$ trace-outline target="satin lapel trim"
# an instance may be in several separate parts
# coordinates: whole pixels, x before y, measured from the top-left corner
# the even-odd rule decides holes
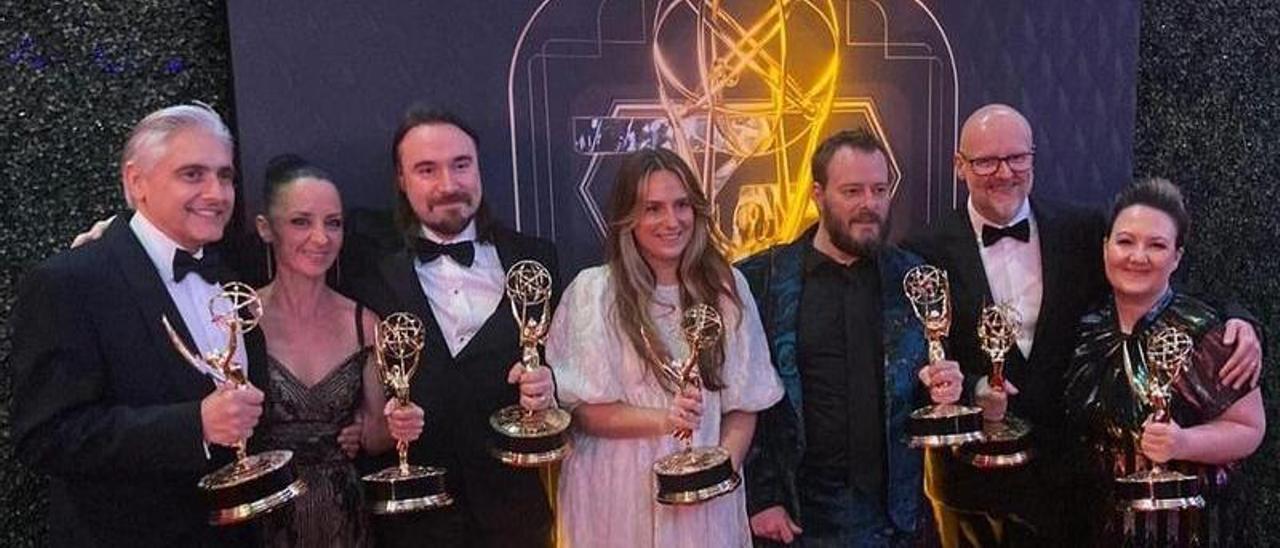
[[[944,247],[959,250],[956,256],[957,272],[949,274],[963,276],[966,283],[981,289],[979,308],[984,302],[989,303],[992,299],[990,285],[979,250],[979,243],[974,235],[974,230],[966,210],[955,210],[956,216],[951,219],[949,228],[946,232],[949,240]]]
[[[500,231],[495,229],[492,236],[491,241],[497,251],[504,273],[510,269],[513,264],[519,260],[527,258],[514,249],[514,243],[508,235]]]
[[[1056,314],[1062,291],[1063,276],[1061,271],[1063,264],[1064,243],[1058,220],[1052,213],[1038,207],[1033,200],[1031,204],[1036,221],[1040,245],[1042,290],[1041,303],[1031,353],[1027,358],[1027,363],[1033,363],[1038,349],[1044,346],[1034,342],[1042,340],[1045,326],[1055,324],[1052,316]]]
[[[515,321],[510,310],[511,307],[508,296],[504,293],[492,314],[485,321],[477,332],[459,352],[455,359],[459,362],[466,360],[472,354],[477,351],[472,348],[485,345],[504,320],[509,322],[514,326]],[[514,263],[529,257],[514,249],[514,242],[496,230],[492,241],[497,251],[504,273],[508,271]]]
[[[194,351],[198,348],[150,258],[130,228],[126,217],[117,217],[104,236],[104,242],[116,258],[124,280],[132,294],[137,296],[136,303],[152,340],[151,348],[157,353],[158,363],[163,364],[165,369],[161,373],[173,383],[175,390],[185,398],[199,399],[212,390],[214,384],[184,359],[173,347],[161,321],[161,317],[168,317],[171,324],[186,346]]]
[[[408,310],[397,310],[392,312],[404,311],[412,313],[423,321],[425,331],[426,343],[429,347],[442,348],[447,356],[448,352],[443,335],[419,280],[412,256],[406,251],[401,251],[391,257],[384,265],[384,274],[396,298],[396,303],[408,304]]]

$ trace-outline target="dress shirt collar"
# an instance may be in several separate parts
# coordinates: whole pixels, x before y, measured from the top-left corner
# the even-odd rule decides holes
[[[176,251],[181,247],[158,228],[140,211],[135,211],[129,223],[130,227],[139,240],[158,271],[162,279],[167,283],[172,281],[174,277],[173,263]],[[203,247],[191,252],[192,256],[199,260],[203,257]]]

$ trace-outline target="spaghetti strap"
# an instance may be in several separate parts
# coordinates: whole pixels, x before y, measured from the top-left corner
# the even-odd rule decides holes
[[[355,308],[355,323],[357,336],[358,346],[363,349],[366,346],[363,329],[363,314],[364,308],[361,303],[357,302]]]

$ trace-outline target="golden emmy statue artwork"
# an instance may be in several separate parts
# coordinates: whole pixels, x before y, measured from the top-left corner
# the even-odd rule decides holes
[[[399,464],[363,477],[371,512],[375,514],[396,514],[450,506],[454,501],[445,489],[446,469],[413,465],[408,462],[408,441],[397,440],[396,445]],[[398,405],[407,405],[410,400],[410,382],[419,366],[419,357],[424,347],[425,333],[422,321],[412,314],[400,312],[389,315],[377,325],[374,351],[380,377]]]
[[[951,302],[947,273],[941,269],[927,264],[914,267],[905,274],[903,282],[904,291],[925,331],[930,364],[946,359],[942,342],[949,332],[951,321]],[[931,447],[958,446],[984,439],[981,408],[954,404],[941,404],[927,406],[913,411],[909,418],[910,446],[915,447]]]
[[[568,430],[572,416],[566,411],[557,407],[534,411],[527,410],[517,404],[500,409],[490,417],[490,425],[497,434],[492,451],[493,455],[506,464],[519,467],[534,467],[562,460],[569,452]],[[542,367],[539,349],[544,341],[550,326],[549,318],[551,306],[552,280],[550,272],[541,264],[532,260],[523,260],[514,264],[506,273],[506,292],[520,336],[522,368],[530,372]]]
[[[697,504],[731,492],[741,483],[741,478],[733,468],[729,452],[722,447],[692,447],[693,431],[681,429],[671,434],[683,443],[683,449],[659,459],[653,466],[658,488],[656,498],[659,503],[674,505]],[[701,390],[702,384],[698,358],[701,352],[720,342],[724,328],[721,316],[715,308],[706,304],[700,304],[686,310],[682,316],[681,329],[689,350],[688,356],[682,361],[670,361],[663,364],[663,369],[672,385],[681,391],[691,386]]]
[[[1006,468],[1020,466],[1029,461],[1033,456],[1028,437],[1031,427],[1026,421],[1007,413],[1001,421],[985,421],[984,426],[984,441],[959,448],[960,457],[979,468]],[[1015,345],[1022,318],[1017,310],[1008,304],[993,304],[984,307],[980,315],[978,325],[978,336],[981,349],[987,354],[992,366],[987,382],[992,391],[1004,392],[1005,381],[1005,356]]]
[[[231,525],[251,520],[286,505],[306,491],[306,484],[296,476],[291,464],[292,452],[287,450],[275,450],[248,455],[245,439],[236,444],[235,461],[203,477],[197,484],[210,504],[209,523],[220,526]],[[223,348],[203,357],[198,351],[188,348],[167,317],[160,318],[175,350],[190,364],[219,385],[242,389],[249,385],[243,365],[236,362],[235,357],[242,335],[255,329],[263,313],[261,300],[251,286],[238,282],[221,283],[221,291],[208,301],[209,310],[215,324],[227,333],[227,342]]]
[[[1125,371],[1134,392],[1144,404],[1152,409],[1151,418],[1152,422],[1168,422],[1170,418],[1168,411],[1174,385],[1185,371],[1189,364],[1195,341],[1184,330],[1174,327],[1166,327],[1149,334],[1145,341],[1144,356],[1145,367],[1135,367],[1126,345],[1124,357]],[[1200,492],[1199,478],[1169,469],[1159,463],[1153,463],[1150,469],[1116,479],[1117,498],[1123,506],[1136,511],[1178,510],[1203,507],[1206,503]],[[1140,432],[1134,432],[1134,443],[1139,444]]]

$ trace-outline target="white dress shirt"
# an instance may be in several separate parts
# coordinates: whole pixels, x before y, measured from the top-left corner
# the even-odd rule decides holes
[[[424,225],[419,232],[423,237],[440,244],[474,241],[474,263],[469,267],[461,265],[444,254],[428,263],[414,258],[415,270],[422,289],[428,300],[433,314],[452,356],[457,357],[495,311],[505,292],[505,273],[495,246],[491,243],[476,241],[476,229],[474,219],[461,233],[452,238],[445,238]]]
[[[1029,201],[1025,200],[1014,218],[1007,225],[1001,225],[986,219],[977,211],[970,197],[968,204],[968,212],[994,304],[1009,304],[1022,316],[1016,343],[1023,357],[1028,357],[1032,349],[1034,335],[1043,296],[1042,262],[1037,224],[1031,211]],[[1002,238],[990,246],[984,246],[982,240],[982,229],[984,225],[1002,228],[1016,224],[1025,219],[1029,222],[1029,239],[1026,243],[1010,237]]]
[[[210,301],[221,293],[221,288],[193,273],[186,275],[181,282],[174,282],[173,259],[179,246],[150,222],[141,212],[136,212],[130,222],[130,227],[139,240],[158,271],[167,291],[182,318],[169,318],[171,323],[181,321],[186,327],[197,347],[197,351],[204,357],[227,347],[227,332],[215,324],[209,306]],[[242,335],[237,342],[235,361],[243,367],[247,377],[248,363]],[[195,258],[203,257],[203,248],[192,253]]]

